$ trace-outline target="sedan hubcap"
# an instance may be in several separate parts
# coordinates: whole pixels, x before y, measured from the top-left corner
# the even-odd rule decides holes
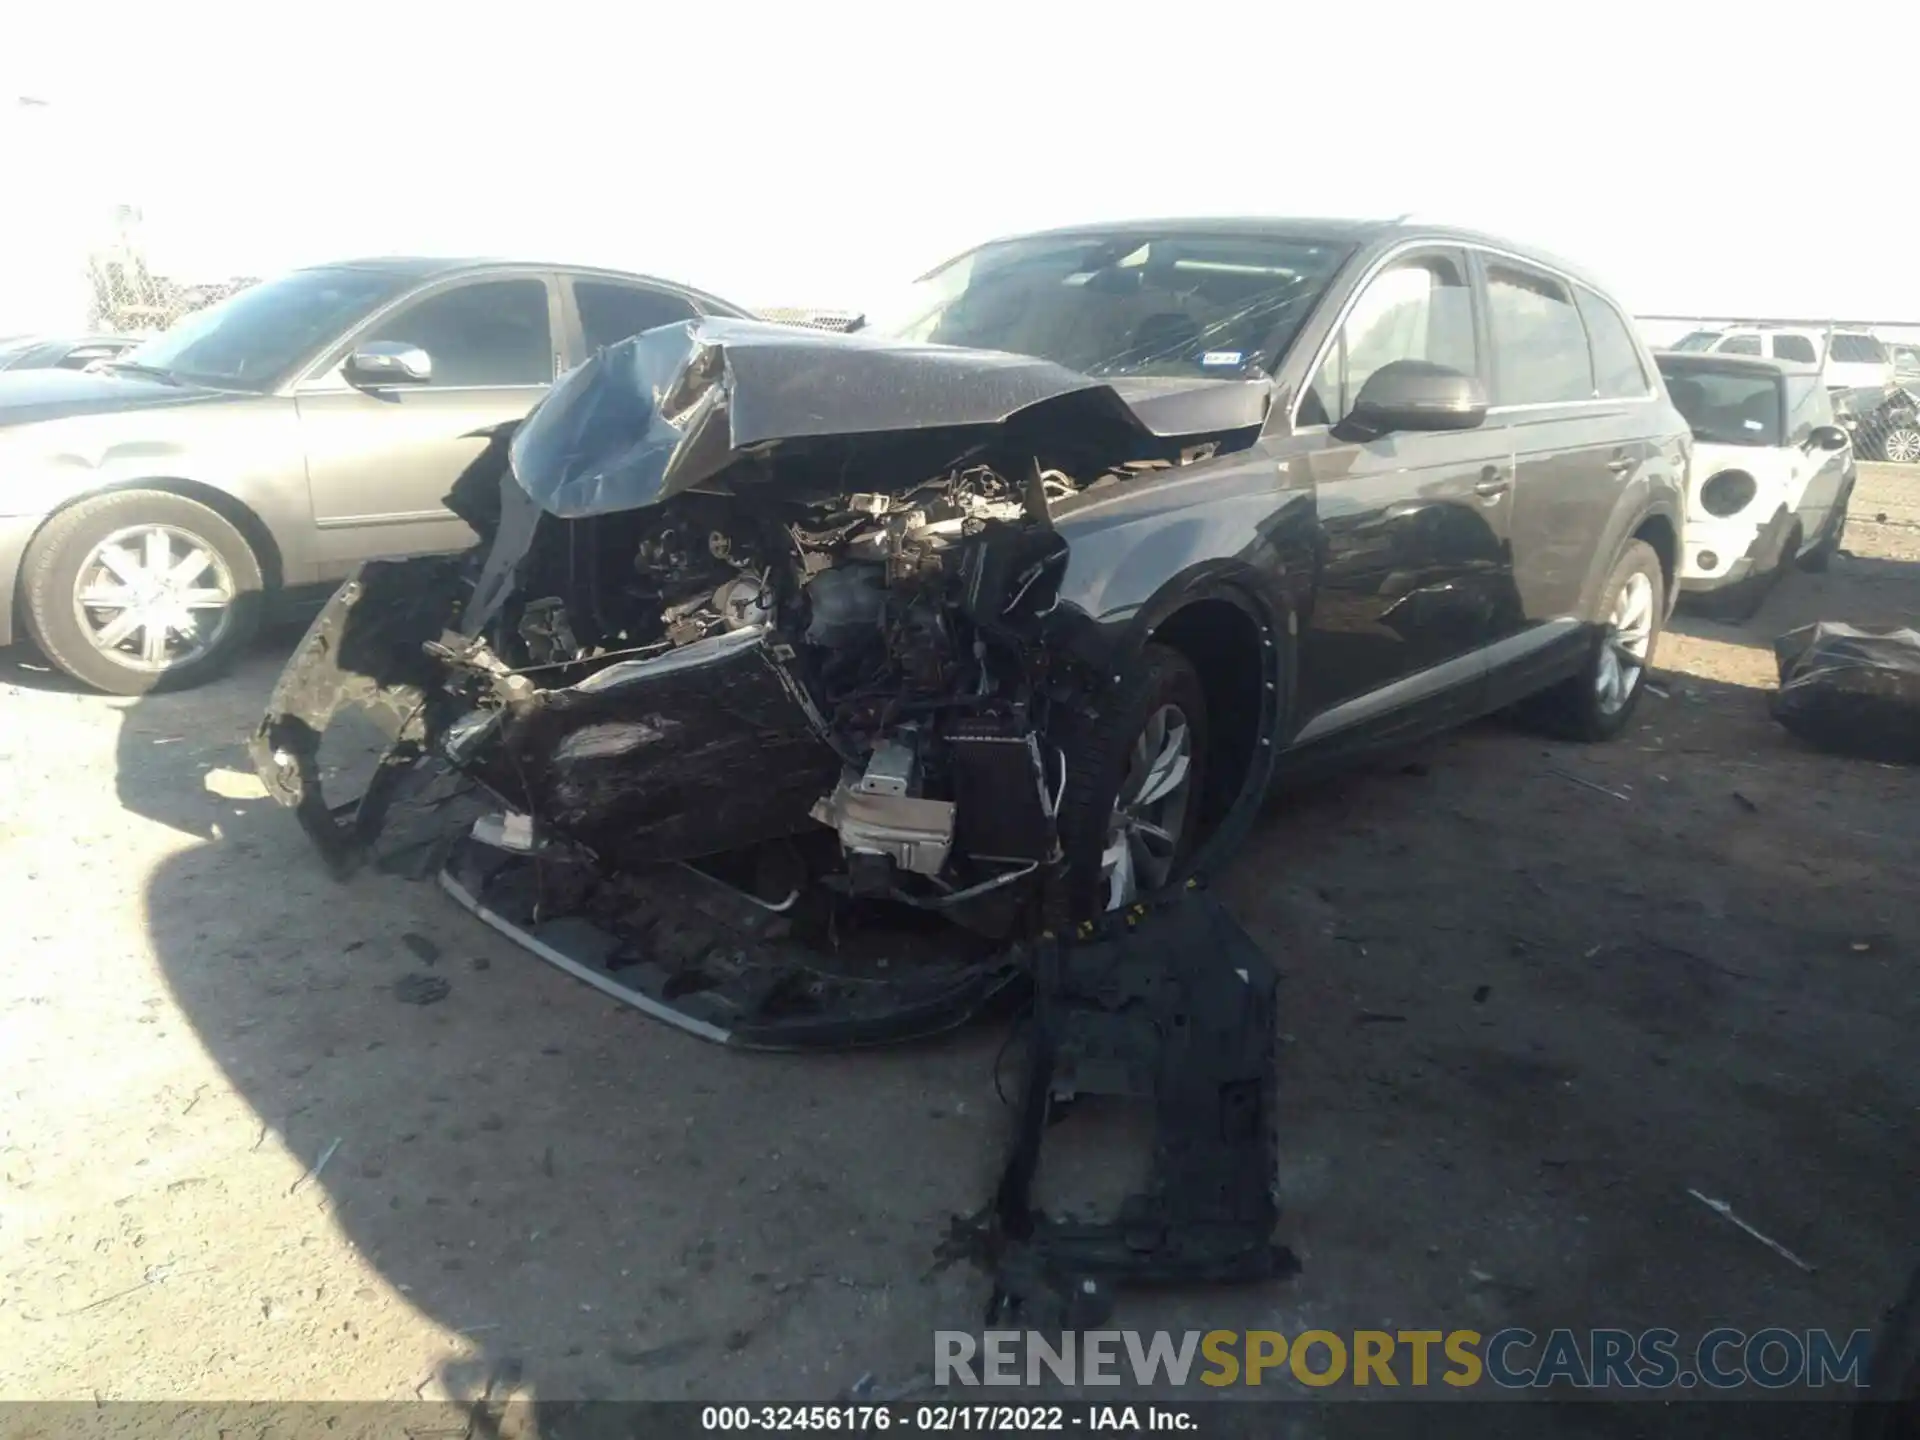
[[[1152,712],[1129,753],[1127,773],[1116,798],[1101,862],[1108,910],[1123,908],[1144,892],[1164,887],[1170,877],[1187,819],[1192,758],[1191,729],[1187,718],[1178,705],[1167,704]]]
[[[1920,459],[1920,430],[1902,428],[1891,433],[1885,441],[1884,450],[1889,460],[1898,463],[1912,463]]]
[[[82,630],[94,647],[120,664],[143,671],[156,672],[194,660],[216,645],[229,626],[235,590],[230,570],[208,543],[186,531],[167,525],[142,525],[119,530],[96,545],[80,568],[73,593],[74,611]]]
[[[1632,697],[1644,673],[1652,641],[1654,602],[1652,582],[1644,573],[1631,574],[1619,594],[1603,640],[1596,682],[1599,705],[1606,714],[1618,713]]]

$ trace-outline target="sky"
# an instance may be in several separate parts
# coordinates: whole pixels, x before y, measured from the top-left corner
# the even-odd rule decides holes
[[[1920,48],[1920,4],[1867,0],[1828,10],[1686,0],[1579,6],[1485,0],[1304,5],[1280,0],[1134,5],[1125,0],[661,5],[521,3],[259,6],[201,0],[76,6],[16,0],[0,65],[0,208],[36,223],[0,226],[0,332],[29,305],[53,306],[116,203],[139,206],[155,270],[196,281],[379,252],[485,254],[602,264],[673,277],[746,304],[862,307],[980,239],[1057,224],[1154,215],[1421,215],[1539,244],[1598,274],[1635,313],[1920,319],[1920,189],[1910,184],[1920,121],[1911,65]]]

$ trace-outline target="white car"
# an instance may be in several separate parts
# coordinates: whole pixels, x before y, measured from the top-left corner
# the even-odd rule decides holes
[[[1655,356],[1672,402],[1693,429],[1695,443],[1687,489],[1680,581],[1681,592],[1713,596],[1742,618],[1756,610],[1790,563],[1821,570],[1841,544],[1856,468],[1849,437],[1837,424],[1819,368],[1733,354],[1663,351]]]
[[[1894,357],[1886,346],[1869,331],[1836,329],[1830,332],[1824,328],[1783,326],[1737,326],[1724,329],[1704,329],[1691,332],[1671,347],[1678,353],[1706,353],[1765,358],[1818,367],[1828,388],[1884,391],[1895,383]]]

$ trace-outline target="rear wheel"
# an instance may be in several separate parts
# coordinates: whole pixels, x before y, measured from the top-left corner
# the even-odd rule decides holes
[[[1658,556],[1649,544],[1638,539],[1628,542],[1602,590],[1600,612],[1606,619],[1596,628],[1586,662],[1577,673],[1519,707],[1524,718],[1542,729],[1565,738],[1587,741],[1609,741],[1625,730],[1640,702],[1666,610],[1664,576]]]
[[[209,507],[170,492],[143,490],[98,495],[57,514],[29,545],[22,574],[27,630],[48,659],[75,679],[107,693],[129,695],[194,686],[220,673],[259,628],[262,575],[252,549],[236,528]]]
[[[1895,427],[1883,437],[1880,449],[1885,460],[1896,463],[1920,463],[1920,427],[1909,424]]]
[[[1060,820],[1061,839],[1068,867],[1069,897],[1076,919],[1123,907],[1174,880],[1192,853],[1197,834],[1209,729],[1204,692],[1197,671],[1177,650],[1149,644],[1094,717],[1081,717],[1067,743],[1068,779]]]

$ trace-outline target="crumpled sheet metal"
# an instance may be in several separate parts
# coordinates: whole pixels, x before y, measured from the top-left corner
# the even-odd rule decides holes
[[[1271,394],[1265,382],[1104,381],[1028,356],[710,317],[653,329],[604,349],[564,377],[515,433],[510,452],[513,475],[544,512],[571,519],[650,506],[692,488],[725,488],[746,462],[775,452],[863,441],[878,469],[931,473],[997,427],[1072,444],[1099,464],[1115,464],[1153,452],[1156,440],[1259,425]]]
[[[1818,622],[1780,635],[1774,645],[1780,684],[1771,699],[1771,714],[1789,731],[1821,749],[1852,757],[1892,763],[1920,764],[1920,632],[1910,628],[1874,631],[1836,622]]]

